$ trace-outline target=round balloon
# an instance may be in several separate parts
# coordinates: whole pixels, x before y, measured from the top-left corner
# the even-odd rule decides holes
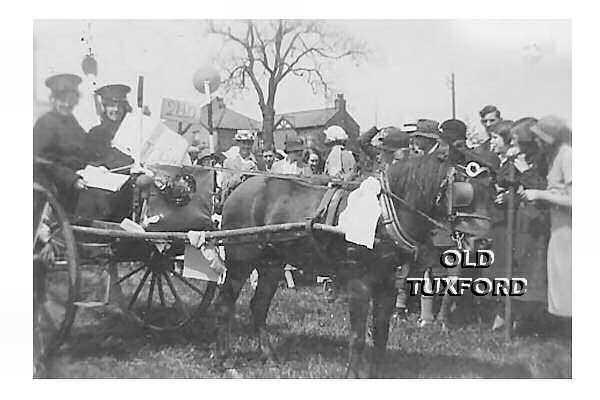
[[[93,55],[89,54],[87,55],[86,55],[81,64],[83,72],[87,75],[92,75],[97,76],[98,71],[98,67],[97,62]]]
[[[221,81],[220,77],[217,70],[209,65],[204,67],[200,68],[194,73],[193,80],[193,84],[195,89],[201,93],[205,95],[205,87],[204,82],[207,81],[209,82],[209,89],[212,94],[219,88]]]

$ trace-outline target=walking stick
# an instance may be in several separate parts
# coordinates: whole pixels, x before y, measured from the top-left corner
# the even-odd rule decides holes
[[[513,272],[513,257],[514,231],[515,215],[514,211],[515,207],[515,167],[513,162],[509,161],[508,179],[510,184],[508,193],[507,210],[507,234],[506,257],[506,275],[510,286]],[[505,298],[505,336],[506,340],[512,340],[512,303],[511,298],[508,294]]]

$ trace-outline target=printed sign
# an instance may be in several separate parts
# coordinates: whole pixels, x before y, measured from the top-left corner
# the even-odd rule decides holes
[[[171,120],[189,123],[200,123],[201,108],[201,104],[172,99],[164,98],[163,97],[161,109],[161,119]]]

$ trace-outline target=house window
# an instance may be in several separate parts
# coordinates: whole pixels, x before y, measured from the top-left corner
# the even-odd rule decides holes
[[[293,128],[289,122],[287,120],[283,119],[278,123],[277,128],[278,129],[291,129]]]

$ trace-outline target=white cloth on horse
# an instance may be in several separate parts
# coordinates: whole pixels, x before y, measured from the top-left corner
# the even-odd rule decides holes
[[[377,223],[381,214],[381,210],[378,198],[381,188],[380,182],[375,177],[369,177],[362,182],[359,188],[351,192],[348,198],[347,205],[339,217],[338,227],[344,231],[346,240],[353,243],[366,246],[369,250],[373,248]]]

